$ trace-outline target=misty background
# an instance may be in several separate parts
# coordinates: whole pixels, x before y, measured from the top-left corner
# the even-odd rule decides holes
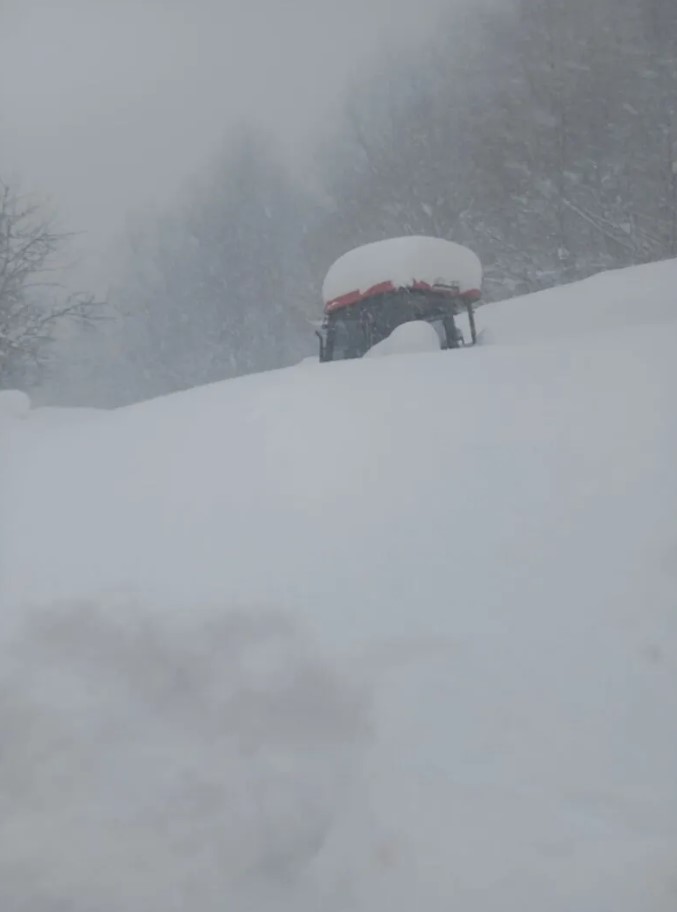
[[[33,269],[38,277],[63,265],[60,290],[18,271],[0,305],[0,386],[22,386],[43,402],[111,406],[203,383],[293,363],[316,351],[311,321],[321,314],[320,281],[333,259],[357,244],[393,235],[426,233],[471,245],[486,263],[485,299],[503,298],[590,275],[597,271],[677,255],[677,9],[672,0],[417,0],[267,0],[255,4],[210,0],[4,0],[0,4],[0,179],[14,194],[36,194],[42,203],[22,226],[53,212],[58,222]],[[86,293],[72,310],[63,304],[75,291]],[[0,226],[11,224],[11,195]],[[44,313],[60,316],[44,329]]]

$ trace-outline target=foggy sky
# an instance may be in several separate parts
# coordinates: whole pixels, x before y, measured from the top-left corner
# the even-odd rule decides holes
[[[48,194],[68,227],[85,232],[88,251],[100,251],[123,224],[126,213],[154,202],[161,206],[227,136],[228,127],[246,117],[271,126],[293,158],[304,155],[310,137],[330,118],[347,82],[379,47],[418,38],[450,0],[45,0],[0,0],[0,176],[19,179],[25,188]]]

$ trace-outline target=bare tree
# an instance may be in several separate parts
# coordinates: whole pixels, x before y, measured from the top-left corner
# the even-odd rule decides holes
[[[42,367],[58,327],[66,320],[91,320],[98,314],[97,304],[91,296],[67,291],[56,279],[63,270],[57,259],[69,236],[58,231],[39,204],[28,197],[20,195],[10,186],[0,181],[0,388]]]

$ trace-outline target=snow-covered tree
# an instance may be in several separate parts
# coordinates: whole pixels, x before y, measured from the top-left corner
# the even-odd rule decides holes
[[[277,157],[266,136],[247,128],[211,165],[168,212],[132,235],[125,278],[115,298],[125,314],[129,338],[126,385],[132,396],[149,395],[288,364],[308,353],[312,332],[305,320],[309,282],[303,252],[306,200]]]
[[[391,234],[423,232],[441,235],[474,246],[487,265],[487,297],[500,297],[582,277],[603,269],[677,254],[677,133],[675,109],[677,94],[677,6],[667,0],[517,0],[483,16],[473,10],[461,21],[455,11],[426,44],[398,57],[391,53],[359,80],[363,90],[352,92],[346,113],[323,167],[331,204],[317,238],[328,260],[352,239],[371,240]]]

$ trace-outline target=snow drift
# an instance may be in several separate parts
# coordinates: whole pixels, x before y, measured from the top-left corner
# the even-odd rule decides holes
[[[372,346],[366,353],[364,357],[369,358],[393,355],[410,354],[428,352],[439,352],[441,348],[441,340],[435,328],[429,323],[417,320],[408,322],[400,325],[386,338]]]
[[[0,457],[3,731],[9,732],[0,763],[6,793],[0,825],[0,905],[6,909],[54,910],[245,910],[441,912],[544,912],[674,912],[677,896],[677,478],[675,263],[660,263],[479,310],[490,343],[483,347],[296,368],[219,384],[116,411],[63,419],[37,411],[5,423]]]

